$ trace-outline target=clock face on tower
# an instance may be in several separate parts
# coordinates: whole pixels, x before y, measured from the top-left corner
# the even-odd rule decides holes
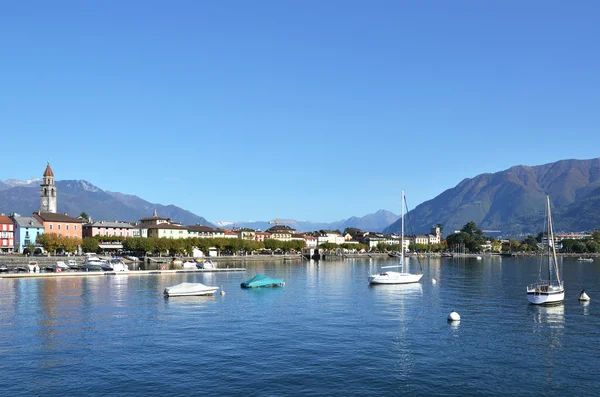
[[[41,210],[43,211],[41,212],[47,212],[48,210],[48,199],[46,198],[42,198],[41,202],[42,206]]]

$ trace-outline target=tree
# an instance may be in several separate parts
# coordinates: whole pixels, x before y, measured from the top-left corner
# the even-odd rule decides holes
[[[599,248],[600,246],[596,241],[592,240],[588,240],[587,242],[586,240],[586,245],[587,251],[591,253],[595,253],[599,251]]]
[[[97,240],[91,237],[85,237],[87,238],[83,238],[81,246],[84,253],[85,252],[97,252],[99,245]]]
[[[89,215],[85,212],[80,212],[82,213],[78,216],[87,222],[89,222]]]
[[[60,238],[61,236],[55,233],[45,233],[38,236],[36,242],[43,247],[46,252],[50,252],[54,253],[60,246]]]
[[[538,248],[537,244],[538,242],[536,238],[530,235],[523,240],[521,241],[521,245],[523,249],[523,250],[532,251],[536,251]]]
[[[475,222],[471,221],[466,224],[465,224],[461,230],[461,232],[467,233],[468,234],[472,237],[483,237],[483,233],[481,229],[478,228]]]
[[[597,243],[599,243],[600,245],[600,230],[594,230],[591,235],[593,240]]]
[[[37,248],[36,244],[29,240],[25,245],[23,250],[23,254],[27,254],[32,255],[35,253],[35,249]]]
[[[82,240],[76,237],[60,236],[62,237],[61,242],[61,248],[66,252],[72,253],[76,252],[78,247],[82,244]]]

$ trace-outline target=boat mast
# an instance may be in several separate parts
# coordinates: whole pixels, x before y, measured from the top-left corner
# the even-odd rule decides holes
[[[552,253],[553,257],[556,276],[558,283],[560,284],[561,282],[556,254],[555,244],[553,232],[552,221],[550,206],[550,200],[548,195],[547,197],[547,201],[548,221],[548,226],[549,238],[552,243]]]
[[[402,207],[401,218],[401,260],[402,270],[405,270],[403,269],[404,259],[404,192],[402,189],[402,199],[401,203]]]

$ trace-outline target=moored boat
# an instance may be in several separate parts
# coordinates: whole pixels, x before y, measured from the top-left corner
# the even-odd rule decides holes
[[[555,304],[563,302],[565,293],[564,286],[561,276],[561,272],[558,263],[556,254],[549,197],[547,196],[545,231],[548,237],[544,248],[545,250],[540,261],[540,265],[539,278],[537,282],[527,286],[527,296],[529,301],[533,304]],[[540,279],[544,270],[547,271],[548,278],[545,280]]]
[[[189,283],[185,282],[170,287],[166,287],[163,294],[167,297],[186,296],[196,296],[213,295],[218,289],[218,287],[211,286],[207,286],[201,283]]]
[[[577,260],[579,261],[592,262],[595,260],[592,258],[579,257]]]
[[[123,262],[123,260],[117,258],[115,259],[111,259],[108,264],[108,265],[113,271],[118,272],[125,271],[129,271],[129,269],[128,265]]]
[[[195,265],[197,269],[215,269],[216,267],[216,265],[209,259],[205,259],[207,260],[201,260],[196,262]]]
[[[371,274],[368,278],[369,284],[406,284],[419,282],[423,275],[422,271],[414,274],[407,272],[384,271],[376,274]],[[402,204],[401,227],[401,231],[400,260],[399,265],[382,267],[382,269],[391,268],[399,268],[404,271],[405,262],[404,235],[404,220],[405,200],[404,191],[402,191]]]
[[[250,279],[246,281],[241,283],[241,288],[249,288],[270,287],[274,287],[283,286],[283,280],[281,279],[272,278],[260,273],[257,274],[257,275]]]

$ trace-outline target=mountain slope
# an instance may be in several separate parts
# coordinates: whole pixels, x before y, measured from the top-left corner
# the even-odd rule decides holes
[[[474,221],[483,229],[501,230],[504,235],[512,235],[537,232],[541,229],[545,196],[550,195],[557,230],[582,230],[600,227],[596,220],[600,207],[595,207],[593,198],[600,187],[600,158],[589,160],[565,160],[538,166],[516,166],[506,170],[492,174],[483,174],[462,181],[455,187],[445,191],[433,199],[423,203],[409,213],[416,232],[427,232],[433,224],[442,223],[447,235],[459,229],[469,221]],[[385,232],[397,232],[400,228],[400,221],[387,227]]]
[[[66,213],[72,216],[78,216],[81,212],[85,212],[95,220],[106,220],[137,221],[142,218],[151,216],[154,210],[157,210],[159,215],[186,224],[196,224],[211,225],[206,219],[175,206],[171,205],[166,206],[158,204],[153,204],[139,198],[139,197],[106,192],[86,181],[80,180],[56,181],[58,195],[57,199],[58,205],[57,212]],[[39,210],[40,200],[39,181],[27,184],[20,184],[0,190],[0,211],[6,213],[15,212],[25,216]]]

